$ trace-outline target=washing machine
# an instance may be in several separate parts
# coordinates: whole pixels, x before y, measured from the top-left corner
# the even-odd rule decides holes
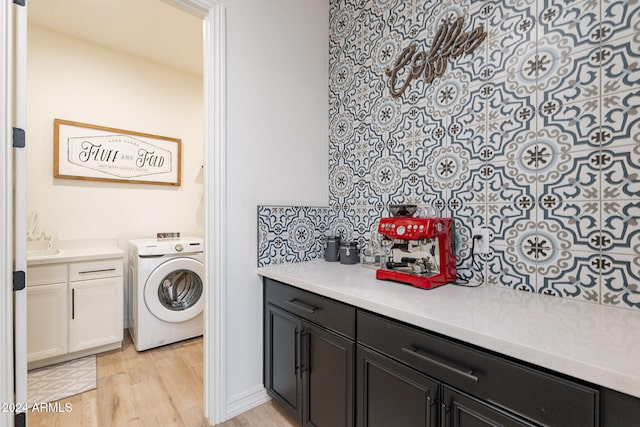
[[[185,237],[176,239],[141,239],[129,241],[129,278],[128,297],[129,331],[136,349],[141,351],[203,335],[204,279],[204,245],[202,239]]]

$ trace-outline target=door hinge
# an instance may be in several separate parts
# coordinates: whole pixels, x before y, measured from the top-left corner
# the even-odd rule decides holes
[[[13,130],[13,147],[16,148],[24,148],[25,146],[26,140],[25,133],[24,129],[14,127]]]
[[[19,291],[24,289],[26,284],[26,276],[24,271],[14,271],[13,274],[13,291]]]
[[[26,4],[26,0],[13,0],[13,3],[20,6],[25,6]]]
[[[19,412],[21,413],[16,413],[14,417],[14,427],[25,427],[26,425],[26,413],[24,412]]]

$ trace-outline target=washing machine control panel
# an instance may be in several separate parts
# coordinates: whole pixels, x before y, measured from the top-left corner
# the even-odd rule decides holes
[[[165,255],[179,254],[182,256],[187,254],[202,253],[204,249],[203,240],[200,238],[182,238],[178,240],[141,239],[130,241],[131,247],[133,251],[133,256],[138,257]]]

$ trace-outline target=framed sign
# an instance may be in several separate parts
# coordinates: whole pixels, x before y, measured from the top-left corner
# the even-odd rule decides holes
[[[54,178],[117,182],[181,186],[181,140],[173,138],[88,124],[65,120],[54,119]]]

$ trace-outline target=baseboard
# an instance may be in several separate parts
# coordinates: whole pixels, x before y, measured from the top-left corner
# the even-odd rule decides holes
[[[228,400],[226,407],[226,418],[227,420],[267,402],[271,399],[268,395],[265,388],[262,386],[258,386],[232,397]]]

